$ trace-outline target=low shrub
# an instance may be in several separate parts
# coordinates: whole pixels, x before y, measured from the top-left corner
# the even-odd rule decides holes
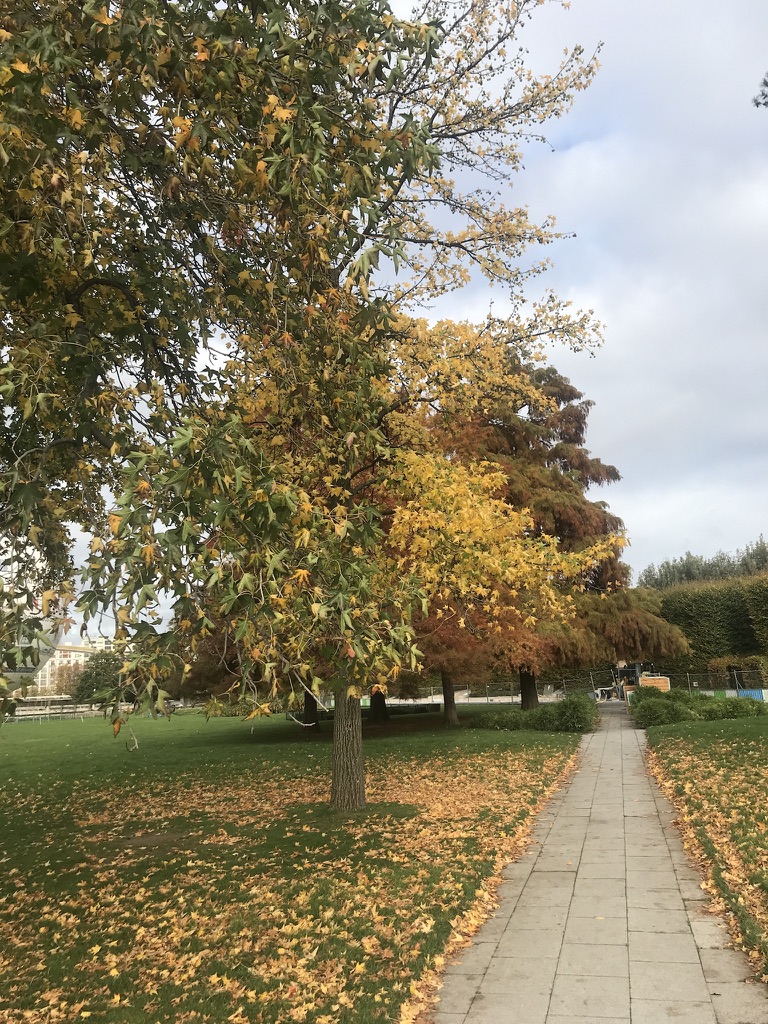
[[[708,696],[682,688],[674,688],[667,691],[663,691],[649,685],[642,685],[633,691],[631,701],[634,706],[649,700],[661,700],[683,705],[689,707],[696,707],[701,700],[709,700]]]
[[[599,710],[595,701],[585,694],[579,693],[570,695],[554,706],[557,710],[559,726],[557,731],[572,732],[582,732],[591,731],[596,727],[599,720]]]
[[[486,711],[476,716],[471,723],[472,728],[493,729],[507,731],[514,731],[529,727],[523,721],[525,713],[518,707],[504,707]]]
[[[683,721],[700,720],[712,721],[756,717],[768,715],[768,705],[762,701],[747,697],[716,698],[708,695],[679,689],[662,692],[649,687],[640,687],[633,695],[631,708],[637,728],[646,728],[653,725],[672,724]]]
[[[659,692],[666,700],[689,707],[697,706],[703,700],[709,699],[705,695],[690,692],[686,689],[672,689],[665,693]]]
[[[631,699],[632,705],[636,706],[648,700],[652,700],[660,698],[667,699],[667,693],[659,690],[654,687],[641,685],[632,692]]]
[[[557,703],[540,705],[536,708],[524,711],[518,707],[496,708],[478,715],[472,722],[473,727],[486,729],[511,730],[527,729],[536,731],[555,732],[578,732],[590,731],[595,728],[599,715],[595,702],[583,694],[574,694]]]
[[[698,706],[699,717],[709,721],[718,720],[757,717],[768,714],[768,706],[763,702],[747,697],[732,697],[728,698],[704,698],[703,702]]]
[[[559,731],[559,721],[556,704],[541,704],[537,707],[523,712],[525,723],[524,728],[532,729],[538,731],[554,732]]]
[[[693,720],[699,716],[683,703],[666,699],[663,695],[655,698],[646,698],[633,707],[633,712],[636,728],[646,729],[651,726],[671,724]]]

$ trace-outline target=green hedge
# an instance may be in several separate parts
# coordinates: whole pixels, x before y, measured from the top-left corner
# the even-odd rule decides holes
[[[631,708],[636,727],[644,729],[652,726],[699,720],[716,720],[763,716],[768,715],[768,704],[748,697],[729,698],[721,699],[682,690],[672,690],[667,693],[641,687],[634,693]]]
[[[735,663],[738,658],[768,656],[768,574],[759,576],[738,578],[707,583],[686,584],[673,587],[663,593],[661,613],[664,618],[681,629],[691,644],[691,655],[663,662],[665,670],[671,672],[704,671],[713,660],[725,659],[729,663]]]
[[[478,715],[471,723],[473,728],[492,729],[507,731],[513,731],[521,729],[550,732],[574,732],[578,733],[594,730],[600,715],[594,700],[582,694],[573,694],[556,703],[539,705],[537,708],[525,711],[518,707],[498,707]]]
[[[759,576],[744,581],[745,598],[751,624],[759,646],[758,653],[768,657],[768,576]]]

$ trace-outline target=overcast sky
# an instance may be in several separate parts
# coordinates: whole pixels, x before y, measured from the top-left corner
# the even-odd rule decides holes
[[[589,53],[602,42],[601,71],[567,116],[549,126],[547,134],[555,152],[541,145],[527,149],[525,174],[515,183],[514,200],[540,218],[554,213],[559,229],[577,235],[546,250],[557,265],[547,280],[557,293],[593,310],[605,325],[605,345],[594,355],[553,352],[552,361],[593,402],[587,447],[622,472],[622,481],[597,492],[625,522],[632,542],[625,558],[635,571],[688,551],[705,555],[739,549],[768,531],[768,155],[768,109],[756,109],[751,102],[768,67],[768,1],[734,0],[728,5],[677,0],[650,5],[608,0],[573,0],[568,11],[552,3],[540,9],[521,37],[537,70],[551,69],[566,43],[581,43]],[[488,291],[478,284],[450,315],[482,319],[487,310]]]

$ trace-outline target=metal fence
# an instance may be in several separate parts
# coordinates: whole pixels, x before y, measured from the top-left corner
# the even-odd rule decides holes
[[[104,712],[88,705],[76,705],[72,703],[65,704],[39,701],[33,704],[19,704],[13,714],[6,714],[5,723],[16,723],[28,721],[42,721],[82,719],[101,716]]]
[[[740,670],[728,672],[713,672],[683,673],[671,674],[669,677],[672,688],[685,688],[690,691],[701,690],[712,691],[735,690],[763,690],[768,684],[759,670]]]

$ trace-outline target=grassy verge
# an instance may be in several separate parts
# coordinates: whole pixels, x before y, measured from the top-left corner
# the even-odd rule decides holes
[[[651,769],[680,811],[680,821],[690,846],[704,857],[709,869],[707,889],[729,915],[735,931],[758,969],[762,969],[764,980],[768,981],[768,807],[765,802],[768,789],[768,718],[758,718],[668,725],[648,730]]]
[[[363,815],[340,818],[326,810],[331,744],[285,722],[260,722],[253,730],[237,720],[205,721],[197,717],[135,723],[140,746],[130,754],[101,721],[13,724],[0,733],[0,882],[0,1019],[11,1024],[91,1020],[113,1024],[311,1021],[317,1024],[352,1024],[408,1018],[407,1007],[440,966],[449,941],[472,930],[487,911],[497,870],[523,846],[528,819],[569,764],[578,736],[443,730],[438,720],[424,716],[402,731],[366,741],[370,808]]]

